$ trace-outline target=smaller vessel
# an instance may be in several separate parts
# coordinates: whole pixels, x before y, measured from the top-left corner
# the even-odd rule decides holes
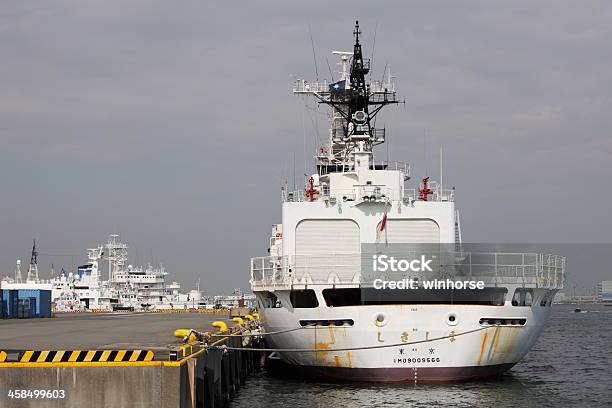
[[[163,265],[134,266],[128,263],[128,245],[120,241],[118,234],[111,234],[106,244],[87,249],[88,262],[79,266],[75,272],[66,272],[63,267],[59,276],[51,276],[49,280],[41,280],[38,275],[38,255],[35,242],[32,251],[31,261],[28,270],[27,279],[23,282],[21,270],[21,260],[17,261],[14,277],[5,277],[1,282],[2,288],[13,289],[51,289],[56,311],[68,311],[91,310],[108,311],[129,310],[141,311],[161,309],[194,309],[206,307],[207,303],[199,288],[185,293],[181,293],[181,285],[177,282],[165,282],[168,273]],[[103,280],[101,269],[102,263],[107,263],[108,280]]]

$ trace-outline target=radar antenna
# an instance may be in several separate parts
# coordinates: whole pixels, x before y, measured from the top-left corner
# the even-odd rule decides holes
[[[340,171],[349,171],[357,167],[366,168],[373,166],[373,147],[385,142],[385,129],[374,127],[376,116],[384,106],[398,103],[391,75],[381,81],[367,82],[366,77],[370,70],[370,59],[363,58],[362,47],[360,40],[361,33],[358,20],[353,31],[354,43],[352,52],[334,51],[332,53],[340,56],[340,80],[332,83],[310,82],[299,78],[293,90],[295,94],[307,94],[315,96],[320,104],[325,104],[331,107],[330,141],[327,149],[319,149],[317,170],[319,175]]]

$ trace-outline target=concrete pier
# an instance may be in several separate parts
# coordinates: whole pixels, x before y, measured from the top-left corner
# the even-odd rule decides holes
[[[139,350],[146,354],[148,361],[120,361],[119,357],[129,355],[121,352],[110,354],[112,349],[96,350],[86,354],[81,350],[70,350],[70,355],[83,361],[62,361],[60,350],[45,350],[38,354],[29,354],[30,361],[24,362],[24,352],[11,359],[20,361],[0,361],[1,407],[52,407],[85,408],[158,407],[167,408],[226,407],[249,374],[261,367],[261,353],[249,351],[225,350],[220,346],[241,347],[243,343],[242,337],[220,337],[207,347],[197,343],[186,345],[173,344],[170,353],[160,352],[160,347],[147,349],[145,345],[139,345]],[[46,390],[49,397],[34,397],[34,390]],[[13,398],[9,397],[9,391],[13,391]],[[53,351],[57,354],[49,354],[44,351]],[[138,358],[132,353],[130,359]],[[257,346],[256,342],[247,347]],[[4,359],[11,358],[9,353]],[[24,398],[15,398],[16,394]],[[231,328],[226,334],[233,332]]]
[[[185,327],[205,331],[211,330],[211,322],[218,320],[227,320],[229,316],[229,311],[218,311],[214,313],[57,313],[54,318],[44,319],[22,319],[0,320],[0,349],[80,349],[95,348],[115,344],[136,344],[145,343],[153,345],[165,345],[177,342],[172,333],[176,328]]]

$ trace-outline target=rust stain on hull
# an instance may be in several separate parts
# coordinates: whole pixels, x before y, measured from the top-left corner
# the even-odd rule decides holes
[[[316,361],[324,365],[328,366],[332,366],[344,368],[352,368],[352,356],[351,352],[346,352],[342,354],[337,354],[331,355],[332,351],[331,350],[332,348],[330,343],[322,342],[312,344],[314,349],[321,350],[314,353]]]
[[[333,326],[329,326],[328,328],[330,337],[330,343],[332,344],[336,343],[335,329]]]
[[[327,333],[330,337],[327,339],[320,339],[323,341],[313,342],[311,347],[318,351],[314,353],[315,361],[327,367],[350,368],[353,366],[352,359],[352,352],[347,352],[339,353],[333,352],[337,341],[338,330],[341,328],[329,326],[326,331],[324,329],[321,334]],[[341,336],[348,337],[349,335],[345,327],[339,332]],[[323,337],[328,337],[324,335]]]
[[[501,327],[496,327],[493,336],[487,357],[487,361],[490,361],[492,357],[494,357],[496,350],[499,338],[499,334],[501,330]]]
[[[478,358],[477,365],[481,365],[485,350],[488,336],[488,332],[486,330],[482,335],[482,339],[481,343],[479,356]]]
[[[348,363],[348,367],[351,368],[352,368],[352,357],[351,352],[346,352],[346,355]]]
[[[489,336],[489,332],[485,331],[482,336],[479,355],[477,361],[477,365],[481,365],[484,363],[491,363],[502,364],[511,361],[516,350],[517,340],[520,333],[520,328],[514,327],[496,327],[492,336]],[[485,350],[488,350],[485,357]]]
[[[495,352],[500,358],[504,360],[508,360],[512,355],[515,350],[516,343],[520,328],[508,327],[503,329],[503,333],[500,329],[500,334],[496,348]]]
[[[348,368],[352,368],[352,357],[350,352],[345,352],[344,355],[334,355],[333,358],[333,365],[337,367]]]
[[[331,345],[328,343],[322,342],[318,342],[313,344],[313,348],[320,351],[315,352],[315,357],[318,362],[324,362],[326,358],[329,354],[330,353]]]

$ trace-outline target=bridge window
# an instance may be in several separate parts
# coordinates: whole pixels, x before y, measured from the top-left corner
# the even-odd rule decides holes
[[[500,306],[504,304],[507,288],[486,288],[482,290],[460,290],[442,289],[438,290],[426,289],[401,290],[364,288],[339,288],[337,289],[324,289],[322,294],[328,307],[335,307],[365,305],[382,305],[405,304],[413,305],[422,304],[455,304],[478,305]]]
[[[512,301],[512,306],[527,307],[532,306],[533,302],[533,293],[532,289],[521,288],[517,288],[513,296]]]
[[[256,292],[257,300],[261,308],[278,308],[282,307],[281,302],[274,293],[266,291]]]
[[[292,290],[290,293],[290,299],[291,303],[294,308],[316,308],[319,304],[315,292],[311,288],[306,290]]]

